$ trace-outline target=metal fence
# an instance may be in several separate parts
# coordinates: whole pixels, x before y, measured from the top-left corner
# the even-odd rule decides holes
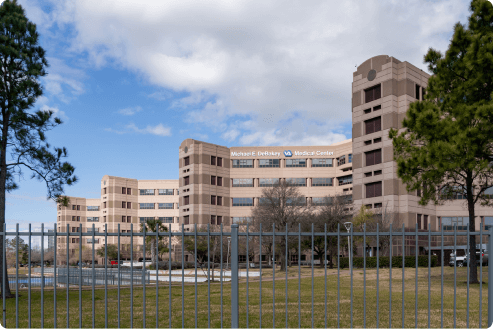
[[[242,327],[283,326],[313,327],[396,326],[408,327],[411,320],[417,328],[418,322],[439,327],[460,325],[483,327],[483,279],[493,282],[493,272],[488,268],[487,277],[483,277],[482,252],[479,261],[479,288],[470,286],[469,266],[459,270],[454,262],[453,270],[444,263],[445,249],[456,249],[458,237],[468,238],[475,234],[482,244],[484,236],[488,239],[488,255],[493,255],[493,226],[487,231],[426,231],[394,230],[370,232],[341,232],[340,226],[336,232],[314,232],[301,232],[301,224],[296,232],[289,231],[279,232],[273,227],[268,231],[251,232],[248,226],[240,232],[237,224],[231,225],[231,231],[211,232],[209,225],[206,232],[191,231],[171,232],[171,224],[167,232],[132,232],[121,233],[119,224],[117,232],[93,232],[57,233],[56,223],[54,232],[30,232],[19,232],[18,224],[16,231],[0,233],[3,241],[3,268],[6,268],[6,237],[27,237],[29,248],[28,263],[31,264],[31,237],[41,237],[41,259],[44,257],[44,236],[54,236],[55,246],[54,263],[57,264],[57,237],[66,237],[66,244],[61,245],[66,251],[66,266],[57,266],[48,281],[42,260],[40,277],[34,276],[30,265],[26,274],[19,274],[20,267],[15,267],[15,275],[9,275],[9,285],[14,288],[15,299],[5,299],[6,279],[2,279],[3,327],[40,327],[51,326],[74,327],[147,326],[149,319],[148,312],[155,316],[155,327],[202,327],[221,326]],[[167,237],[172,250],[172,238],[177,238],[184,252],[186,236],[193,239],[192,255],[197,255],[197,240],[206,238],[208,247],[212,238],[221,242],[231,239],[227,249],[230,254],[230,283],[224,280],[223,247],[220,251],[219,283],[211,282],[211,249],[207,250],[206,282],[200,284],[201,268],[206,266],[194,258],[192,270],[185,271],[185,253],[181,251],[181,281],[174,283],[171,256],[168,261],[167,284],[160,282],[164,275],[158,271],[151,272],[144,269],[134,272],[132,253],[130,270],[107,268],[95,269],[95,246],[92,242],[92,263],[90,269],[69,267],[69,237],[79,237],[81,254],[83,237],[105,237],[105,251],[110,236],[116,237],[118,246],[118,263],[120,263],[120,237],[129,237],[132,251],[134,237]],[[275,250],[283,240],[284,262],[288,263],[288,249],[296,249],[300,256],[303,250],[311,256],[310,266],[302,271],[301,262],[289,271],[263,270],[261,260],[257,269],[250,268],[250,257],[246,257],[245,273],[239,273],[239,254],[255,243],[260,261],[266,245],[270,246],[274,265],[279,259]],[[339,258],[347,238],[349,247],[358,244],[365,246],[370,239],[376,247],[376,267],[370,270],[367,265],[371,259],[365,251],[359,260],[362,267],[357,269],[354,257],[349,257],[349,270]],[[326,258],[332,242],[337,241],[337,269],[332,269],[325,260],[316,270],[314,258],[315,241],[322,242]],[[393,254],[393,244],[399,243],[403,251],[414,240],[414,264],[409,264],[409,259]],[[487,285],[487,326],[493,325],[493,285]],[[418,247],[425,240],[428,245],[426,266],[419,265]],[[432,268],[432,239],[441,242],[435,249],[440,255],[439,268]],[[387,238],[390,244],[383,269],[384,259],[380,252],[380,242]],[[444,245],[444,238],[453,238],[453,246]],[[41,278],[40,289],[36,289],[36,278]],[[478,307],[477,319],[470,317]],[[410,290],[408,285],[414,280],[414,289]],[[163,297],[167,300],[167,307],[160,301]],[[78,315],[72,310],[78,303]],[[66,303],[65,307],[57,304],[57,300]],[[143,254],[146,254],[146,245],[142,244]],[[185,277],[191,278],[191,284],[186,283]],[[201,308],[207,299],[207,309]],[[16,265],[20,261],[16,252]],[[27,290],[27,298],[21,293]],[[466,282],[459,281],[464,275]]]

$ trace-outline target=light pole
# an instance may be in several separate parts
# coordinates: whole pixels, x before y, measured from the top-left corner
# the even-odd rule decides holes
[[[352,250],[350,242],[350,237],[348,234],[348,243],[349,257],[349,261],[350,271],[352,271]],[[350,233],[351,225],[352,227],[352,222],[345,222],[344,224],[348,232],[349,233]]]
[[[231,241],[231,237],[227,237],[228,241],[228,245],[227,260],[227,265],[226,267],[228,270],[229,266],[229,261],[228,263],[229,257],[229,250]]]

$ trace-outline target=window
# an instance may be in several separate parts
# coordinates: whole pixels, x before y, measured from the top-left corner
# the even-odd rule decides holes
[[[333,159],[329,158],[325,158],[321,159],[312,159],[312,167],[333,167]]]
[[[454,188],[450,187],[446,187],[442,188],[441,193],[441,199],[444,200],[461,200],[466,199],[465,194],[461,193],[462,187],[458,186]]]
[[[217,186],[222,186],[222,181],[223,181],[222,177],[217,177]]]
[[[348,176],[337,177],[339,186],[343,185],[352,184],[352,175],[346,175]]]
[[[326,197],[313,197],[312,200],[312,204],[316,206],[321,206],[330,204],[329,203],[329,199]]]
[[[122,208],[126,208],[126,202],[124,201],[122,201]]]
[[[103,219],[105,223],[106,221],[106,216],[103,216]]]
[[[417,83],[415,86],[415,97],[418,101],[420,98],[420,87]]]
[[[131,209],[131,202],[127,202],[127,209]]]
[[[105,202],[103,202],[103,208],[107,208],[107,203]]]
[[[184,200],[184,205],[189,205],[189,196],[185,196],[183,200]]]
[[[99,217],[87,217],[87,222],[99,222]]]
[[[163,223],[173,223],[173,217],[158,217],[158,220]]]
[[[211,223],[210,221],[211,225],[216,225],[216,216],[215,215],[211,215]]]
[[[377,175],[381,175],[382,174],[382,170],[376,170],[378,171],[374,171],[374,175],[376,176]]]
[[[99,232],[99,228],[93,228],[95,229],[91,228],[87,228],[87,232],[89,233],[94,232]]]
[[[374,208],[382,208],[382,203],[375,203],[374,206]]]
[[[184,216],[184,224],[187,225],[188,225],[190,221],[189,220],[189,216]]]
[[[217,160],[217,166],[222,167],[222,160],[224,160],[220,157],[218,157]]]
[[[294,186],[306,186],[306,178],[286,178],[286,182],[291,185]]]
[[[155,218],[153,217],[139,217],[139,222],[142,223],[146,223],[148,221],[155,220]]]
[[[126,194],[126,188],[124,187],[122,187],[122,194]],[[106,189],[106,188],[105,187],[105,189]]]
[[[279,185],[279,178],[270,178],[266,179],[264,178],[260,178],[259,181],[259,186],[262,187],[272,187],[276,185]]]
[[[457,227],[457,230],[466,230],[469,223],[469,217],[442,217],[441,219],[441,223],[444,231],[445,230],[454,230],[454,225],[458,226]]]
[[[72,238],[72,243],[79,243],[79,238]]]
[[[179,203],[176,203],[177,209],[179,209]]]
[[[382,182],[380,181],[381,182],[376,182],[367,184],[365,185],[366,191],[366,198],[370,198],[375,197],[382,196]]]
[[[155,193],[154,189],[141,189],[139,190],[140,194],[141,195],[155,195]]]
[[[287,168],[292,167],[306,167],[306,159],[286,159],[286,166]]]
[[[76,210],[76,205],[72,205],[72,210]]]
[[[77,221],[81,222],[80,221],[80,216],[77,216],[76,220],[77,218]]]
[[[312,181],[312,186],[333,186],[333,179],[331,178],[313,178]]]
[[[348,163],[352,163],[352,154],[349,154],[348,157]]]
[[[371,177],[372,176],[372,172],[371,171],[366,173],[365,172],[365,177]]]
[[[233,217],[232,220],[233,224],[238,224],[243,225],[247,224],[247,223],[252,221],[252,217]]]
[[[371,108],[367,109],[365,109],[364,111],[364,115],[365,114],[371,113]]]
[[[80,205],[77,205],[77,210],[80,210]]]
[[[484,230],[489,230],[490,226],[493,225],[493,217],[491,216],[485,216],[484,219]]]
[[[190,165],[190,157],[188,156],[184,158],[184,166],[186,166]]]
[[[212,195],[211,196],[211,205],[216,205],[216,196]]]
[[[370,145],[372,144],[372,140],[368,140],[364,142],[365,146]]]
[[[131,216],[127,216],[127,223],[131,223]]]
[[[122,216],[122,223],[125,223],[126,221],[126,216]]]
[[[72,227],[71,230],[71,232],[79,232],[80,227]]]
[[[233,207],[244,206],[253,206],[253,198],[232,198],[232,205]]]
[[[127,188],[127,194],[130,195],[131,195],[131,188]]]
[[[222,206],[222,196],[217,196],[217,204],[218,206]]]
[[[184,176],[184,184],[185,186],[190,184],[190,176],[186,176],[185,178]]]
[[[211,176],[211,185],[216,185],[216,176]]]
[[[423,221],[424,219],[423,228],[427,230],[428,230],[428,215],[423,215]]]
[[[215,156],[211,156],[211,165],[216,165],[216,157]]]
[[[367,103],[381,98],[381,85],[379,84],[377,85],[365,90],[365,103]]]
[[[381,149],[378,149],[367,152],[365,152],[365,158],[366,166],[372,166],[370,165],[380,164],[382,161],[382,151]]]
[[[140,203],[139,206],[140,206],[139,209],[155,209],[155,204],[153,203]]]
[[[337,157],[338,166],[344,165],[346,163],[346,159],[344,154],[342,157],[341,155],[338,159]]]
[[[373,111],[376,111],[381,109],[381,105],[380,105],[373,107]]]
[[[159,203],[158,205],[158,209],[173,209],[173,203]]]
[[[158,191],[158,195],[173,195],[173,189],[159,189]]]
[[[222,216],[217,216],[217,225],[221,225],[223,221],[222,220]]]
[[[253,179],[251,178],[248,178],[244,179],[232,179],[232,187],[253,187]]]
[[[179,189],[176,190],[177,194],[178,196],[179,194]]]
[[[251,159],[246,159],[242,160],[233,160],[233,168],[253,168],[253,160]]]
[[[370,134],[379,131],[381,131],[381,116],[364,121],[365,125],[365,134]]]
[[[417,214],[417,222],[418,230],[422,229],[421,220],[422,215],[421,214]]]
[[[377,138],[376,137],[373,141],[374,143],[378,143],[382,141],[381,137]]]
[[[87,239],[87,243],[90,243],[99,244],[99,239],[95,239],[89,238]]]
[[[259,162],[259,167],[262,168],[279,168],[279,159],[260,159]]]

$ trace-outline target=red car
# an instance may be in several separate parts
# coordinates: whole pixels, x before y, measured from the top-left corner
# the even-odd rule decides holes
[[[111,261],[111,265],[118,265],[118,261]]]

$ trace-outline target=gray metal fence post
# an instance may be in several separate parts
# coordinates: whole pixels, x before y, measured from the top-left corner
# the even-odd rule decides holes
[[[492,265],[491,267],[488,263],[488,327],[491,327],[493,324],[493,275]],[[488,254],[490,258],[493,253],[493,226],[490,226],[489,230],[488,249]],[[479,242],[482,243],[482,241]]]
[[[231,328],[239,328],[239,296],[238,273],[238,224],[232,224],[231,227],[231,313]]]

